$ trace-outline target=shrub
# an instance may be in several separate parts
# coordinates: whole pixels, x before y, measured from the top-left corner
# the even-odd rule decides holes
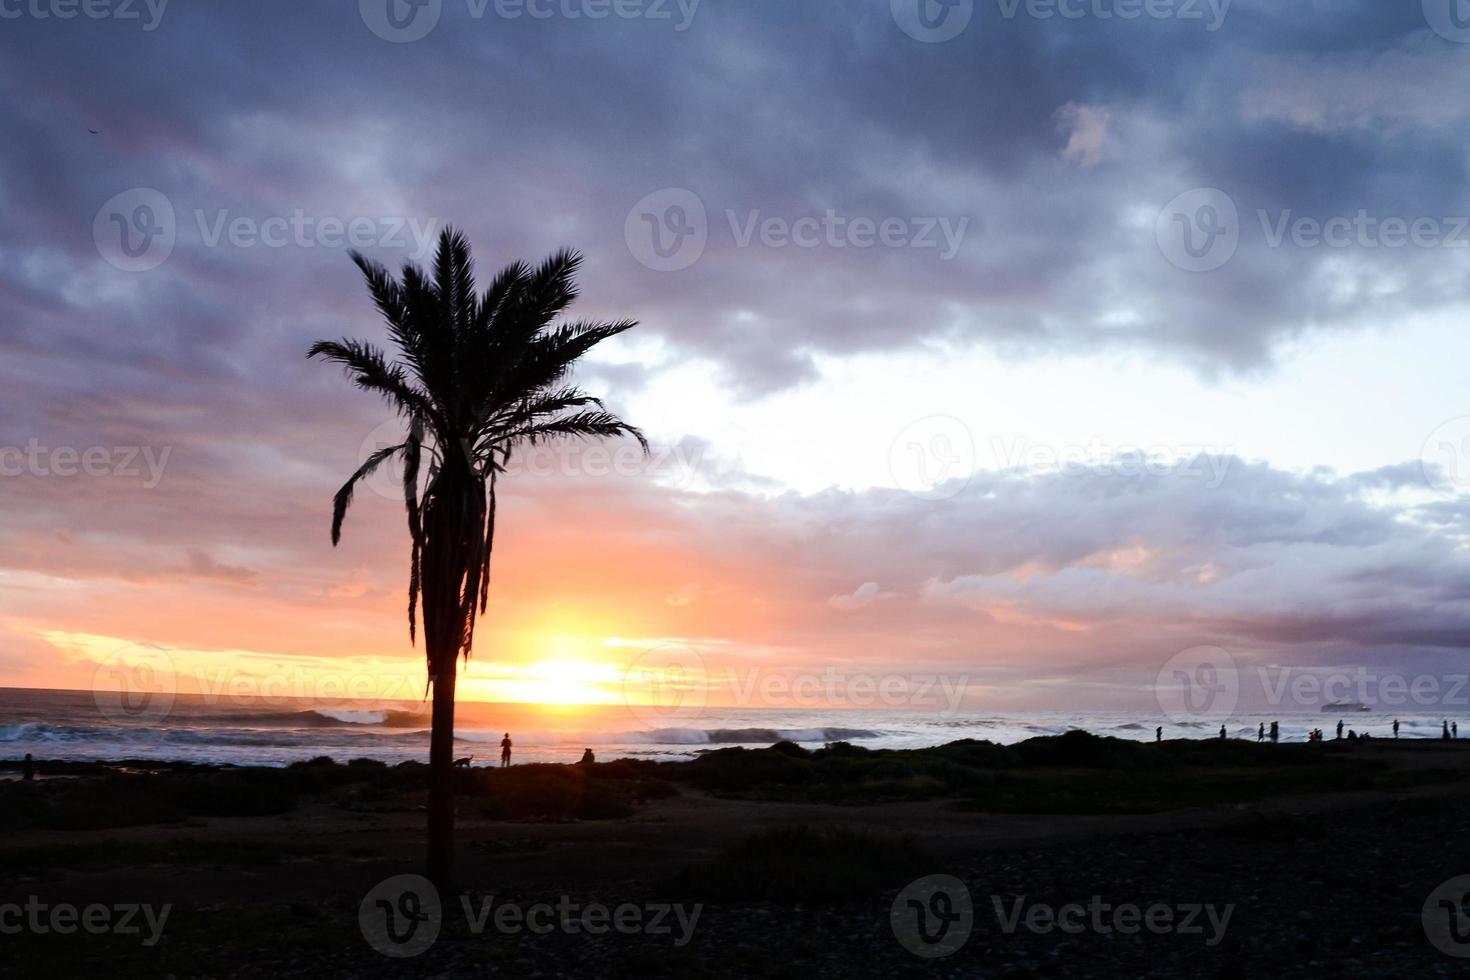
[[[187,816],[186,812],[164,799],[157,791],[160,776],[111,776],[99,779],[82,779],[59,792],[51,799],[45,822],[54,828],[69,830],[86,830],[179,822]]]
[[[537,764],[497,770],[476,770],[476,775],[483,774],[480,813],[491,819],[523,820],[528,819],[608,819],[630,815],[633,808],[616,793],[613,783],[595,779],[580,767]]]
[[[203,775],[191,775],[159,780],[156,788],[159,796],[175,807],[191,815],[224,817],[273,815],[292,811],[296,805],[296,794],[289,785],[257,770]]]
[[[751,750],[740,747],[732,747],[704,753],[693,761],[679,765],[672,775],[676,779],[689,782],[705,790],[716,792],[740,792],[759,786],[802,784],[811,780],[813,768],[810,762],[770,749]]]

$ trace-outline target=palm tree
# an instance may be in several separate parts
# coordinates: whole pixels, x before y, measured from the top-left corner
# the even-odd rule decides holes
[[[356,485],[391,459],[401,459],[411,552],[407,610],[411,642],[416,642],[416,614],[421,607],[428,682],[433,693],[428,828],[428,876],[440,889],[451,887],[453,851],[453,744],[456,676],[460,657],[471,655],[477,616],[486,611],[496,515],[496,484],[517,448],[563,437],[594,438],[632,436],[648,451],[642,432],[605,410],[601,402],[565,382],[575,362],[595,345],[636,325],[632,321],[552,323],[574,302],[580,255],[564,249],[534,269],[519,262],[502,269],[482,295],[477,293],[469,245],[461,233],[447,228],[439,239],[432,277],[410,262],[397,280],[382,266],[352,252],[399,356],[392,362],[378,346],[348,339],[315,343],[307,355],[341,363],[357,387],[383,396],[403,419],[407,432],[402,442],[372,453],[335,496],[330,539],[335,547]]]

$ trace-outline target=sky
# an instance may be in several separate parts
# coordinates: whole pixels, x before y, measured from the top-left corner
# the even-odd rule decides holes
[[[460,693],[479,700],[600,701],[657,697],[673,670],[714,702],[747,705],[831,704],[924,706],[916,690],[938,677],[961,686],[967,710],[1141,708],[1178,661],[1226,660],[1251,675],[1424,680],[1447,685],[1467,670],[1470,508],[1470,141],[1470,27],[1450,0],[444,0],[221,4],[128,0],[0,0],[0,524],[0,677],[6,685],[87,688],[109,662],[151,656],[204,689],[420,698],[424,666],[405,625],[408,539],[390,473],[358,496],[338,549],[329,543],[330,496],[365,456],[400,432],[386,408],[304,353],[317,338],[384,338],[348,249],[390,265],[425,261],[445,225],[469,235],[482,273],[569,246],[586,253],[578,315],[641,321],[586,362],[580,380],[647,433],[654,447],[573,445],[523,458],[502,494],[491,603]]]

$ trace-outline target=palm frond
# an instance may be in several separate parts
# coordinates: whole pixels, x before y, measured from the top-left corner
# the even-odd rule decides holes
[[[342,525],[353,497],[354,490],[357,483],[370,476],[385,462],[395,454],[405,449],[407,444],[403,443],[375,451],[368,458],[334,496],[333,518],[331,532],[331,539],[334,546],[339,545]]]
[[[440,416],[426,393],[411,384],[402,366],[389,364],[381,350],[370,344],[348,339],[340,341],[319,341],[311,347],[307,355],[308,359],[321,358],[343,365],[355,385],[361,389],[377,393],[387,399],[400,414],[412,417],[416,415],[440,422]]]
[[[646,454],[649,450],[648,441],[638,428],[627,423],[614,414],[602,411],[576,413],[545,421],[531,423],[506,435],[510,441],[534,444],[554,438],[566,437],[579,438],[602,438],[630,436],[636,440]]]

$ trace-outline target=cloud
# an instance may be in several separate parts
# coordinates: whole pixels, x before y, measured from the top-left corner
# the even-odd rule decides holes
[[[1175,360],[1210,378],[1270,370],[1282,346],[1308,332],[1350,331],[1470,301],[1470,289],[1445,250],[1271,250],[1249,226],[1236,259],[1207,277],[1180,273],[1159,256],[1152,220],[1166,203],[1190,187],[1222,187],[1247,215],[1290,208],[1297,214],[1431,216],[1464,193],[1467,115],[1437,93],[1456,90],[1465,66],[1418,15],[1370,0],[1338,5],[1331,19],[1240,1],[1216,33],[1188,20],[1004,19],[920,54],[881,5],[848,0],[833,8],[755,0],[738,5],[703,5],[685,32],[656,21],[477,18],[453,3],[423,41],[391,46],[369,32],[354,9],[308,9],[282,2],[170,12],[148,38],[146,65],[120,26],[14,21],[0,119],[29,153],[0,159],[9,217],[0,242],[0,341],[23,399],[60,402],[72,385],[27,367],[62,354],[91,388],[159,400],[272,398],[272,389],[304,411],[300,348],[320,334],[370,324],[344,250],[312,232],[281,247],[210,242],[218,220],[366,223],[370,252],[394,265],[418,251],[408,228],[464,225],[487,263],[575,245],[588,252],[588,314],[635,315],[677,360],[707,360],[749,398],[814,381],[822,357],[894,352],[937,344],[982,345],[1016,358],[1122,349]],[[127,187],[156,187],[175,207],[179,239],[167,262],[147,274],[123,274],[100,261],[91,233],[99,205]],[[624,237],[631,207],[659,188],[690,188],[705,208],[708,243],[695,265],[673,274],[640,266]],[[903,222],[911,242],[929,219],[969,222],[956,256],[941,248],[742,242],[734,230],[753,218],[793,223],[831,213],[844,221]],[[605,376],[630,390],[645,379],[627,362]],[[152,391],[142,378],[171,371],[178,391]],[[56,93],[106,89],[108,100],[82,103]],[[1079,179],[1058,181],[1058,165],[1079,167]],[[454,101],[422,97],[456,85]],[[458,86],[465,76],[502,81]]]
[[[894,597],[895,593],[887,593],[881,592],[876,582],[867,582],[859,586],[852,594],[830,596],[827,603],[836,609],[851,610],[864,608],[881,599]]]
[[[1058,131],[1068,139],[1060,154],[1063,160],[1085,168],[1094,166],[1101,161],[1107,140],[1110,116],[1105,108],[1090,106],[1069,102],[1057,111]]]
[[[1365,474],[1291,473],[1233,458],[1222,482],[1182,468],[1148,471],[1101,462],[1081,469],[980,471],[952,498],[933,502],[890,489],[771,495],[727,489],[701,493],[661,485],[645,474],[517,476],[502,487],[490,616],[482,625],[481,646],[500,662],[536,662],[546,633],[677,637],[718,666],[839,664],[866,670],[1000,671],[1022,690],[1058,672],[1132,671],[1143,679],[1177,651],[1208,642],[1241,656],[1303,665],[1355,662],[1384,667],[1453,661],[1470,642],[1470,565],[1458,543],[1470,538],[1465,510],[1380,492],[1412,469],[1412,463]],[[212,496],[199,499],[184,476],[118,504],[100,521],[86,483],[6,500],[12,520],[0,535],[0,576],[13,622],[202,649],[242,649],[331,659],[356,656],[419,658],[405,641],[403,574],[408,551],[400,503],[370,492],[358,496],[338,550],[325,540],[330,491],[349,461],[334,460],[260,501],[255,473],[218,477]],[[66,525],[76,548],[39,530]],[[191,552],[191,574],[179,577],[175,555]]]
[[[571,244],[588,253],[580,315],[638,317],[640,330],[588,370],[613,405],[677,368],[695,366],[747,402],[806,385],[821,399],[888,397],[821,387],[827,367],[848,358],[981,348],[1007,360],[1120,354],[1245,384],[1306,339],[1377,330],[1470,305],[1470,282],[1455,248],[1312,248],[1270,243],[1257,216],[1440,218],[1467,194],[1470,120],[1456,101],[1466,62],[1429,32],[1417,5],[1358,0],[1332,7],[1237,0],[1220,32],[1184,20],[992,19],[944,45],[916,45],[877,2],[703,4],[686,32],[653,21],[473,18],[460,3],[419,43],[388,45],[362,24],[356,8],[265,0],[247,5],[175,5],[145,38],[118,23],[8,20],[0,115],[14,151],[0,156],[0,445],[170,451],[162,478],[0,477],[0,591],[14,620],[200,647],[343,657],[365,650],[407,658],[401,501],[360,494],[339,550],[325,541],[330,500],[384,414],[302,354],[320,336],[383,337],[343,246],[320,235],[331,222],[365,226],[370,255],[395,266],[418,251],[410,228],[465,227],[483,271]],[[607,635],[710,637],[741,651],[788,649],[812,659],[984,664],[1022,678],[1081,664],[1141,663],[1203,640],[1311,657],[1447,656],[1466,641],[1465,503],[1413,503],[1417,463],[1396,461],[1363,475],[1296,474],[1238,460],[1214,489],[1173,476],[982,473],[950,501],[920,501],[893,490],[795,495],[761,473],[702,465],[704,438],[723,459],[749,435],[736,425],[694,436],[670,462],[691,480],[544,476],[508,491],[487,647],[527,657],[538,631],[566,616]],[[1239,250],[1219,270],[1196,274],[1169,264],[1156,241],[1161,208],[1184,191],[1207,186],[1227,193],[1241,215]],[[177,243],[156,270],[131,274],[106,262],[93,236],[100,206],[122,190],[147,187],[163,193],[175,213]],[[689,188],[705,211],[703,255],[676,273],[643,266],[627,238],[631,208],[661,188]],[[736,234],[751,222],[830,220],[845,230],[810,246]],[[285,244],[212,237],[221,217],[254,228],[285,220]],[[863,244],[858,222],[898,222],[903,245]],[[967,223],[952,255],[932,246],[942,221]]]

